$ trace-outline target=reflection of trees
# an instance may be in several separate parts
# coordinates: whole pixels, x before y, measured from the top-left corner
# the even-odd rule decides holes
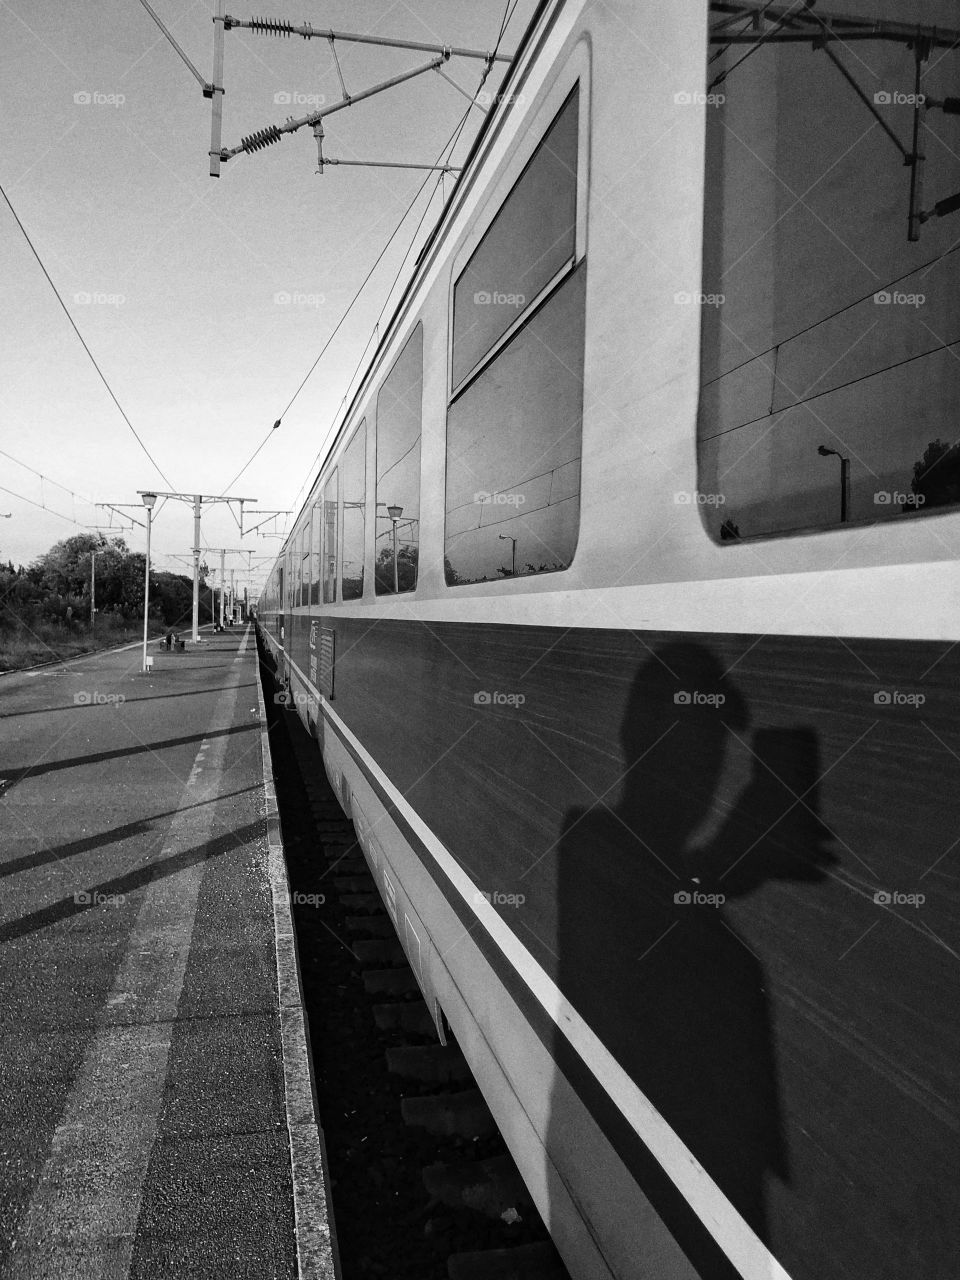
[[[960,502],[960,443],[950,445],[939,439],[929,443],[921,458],[914,463],[911,487],[914,494],[922,498],[924,507],[953,504]]]
[[[344,600],[355,599],[361,598],[363,593],[363,569],[361,567],[355,576],[349,575],[344,571],[342,579],[342,595]]]
[[[412,590],[416,587],[418,562],[418,544],[403,544],[398,548],[397,561],[397,579],[400,592]],[[378,554],[375,564],[375,577],[376,591],[380,594],[393,592],[394,579],[393,572],[393,553],[392,546],[386,546]]]

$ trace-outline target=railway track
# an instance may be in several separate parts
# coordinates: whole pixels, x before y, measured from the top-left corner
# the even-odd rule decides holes
[[[294,714],[275,704],[273,676],[263,667],[279,807],[286,848],[321,1122],[324,1131],[343,1280],[382,1276],[402,1280],[570,1280],[451,1033],[446,1046],[440,1045],[428,1010],[347,819],[328,784],[317,747]]]

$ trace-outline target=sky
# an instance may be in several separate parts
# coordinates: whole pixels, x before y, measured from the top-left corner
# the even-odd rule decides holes
[[[265,509],[296,509],[436,182],[434,174],[333,342],[275,432],[270,425],[282,414],[427,174],[416,171],[337,167],[316,175],[316,145],[309,127],[224,165],[218,181],[207,174],[211,110],[199,84],[137,0],[0,0],[0,182],[109,385],[155,463],[141,448],[91,363],[5,202],[0,205],[0,516],[0,560],[27,564],[58,540],[111,517],[91,503],[137,504],[143,488],[221,494],[268,434],[256,461],[229,490]],[[225,35],[223,144],[340,98],[340,83],[328,43],[232,30]],[[432,71],[400,87],[332,115],[325,123],[327,156],[433,163],[463,114],[468,100]],[[268,15],[336,30],[491,49],[509,0],[296,0],[276,0]],[[205,79],[212,78],[214,0],[151,0],[152,6]],[[430,54],[337,42],[341,69],[350,93],[429,61]],[[186,571],[193,539],[191,507],[175,500],[157,508],[153,544],[158,567]],[[204,546],[239,547],[239,530],[226,504],[208,508],[201,523]],[[516,0],[500,51],[516,49],[536,0]],[[455,57],[445,71],[472,94],[484,63]],[[264,562],[249,584],[258,585],[281,541],[256,535],[242,540]],[[433,195],[416,242],[422,244],[452,186],[449,176]],[[473,108],[451,161],[462,161],[483,117]],[[407,256],[393,299],[409,276],[416,252]],[[483,86],[493,91],[507,64],[500,63]],[[137,526],[125,536],[141,550],[145,531]],[[244,6],[228,5],[236,17],[252,17]],[[226,563],[240,568],[248,559],[234,554]]]

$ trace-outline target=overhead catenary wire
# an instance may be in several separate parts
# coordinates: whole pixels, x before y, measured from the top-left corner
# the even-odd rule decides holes
[[[70,495],[74,500],[93,507],[97,505],[94,501],[79,494],[28,464],[23,462],[1,448],[0,454],[15,464],[37,476],[42,480],[59,488]]]
[[[94,367],[100,379],[135,439],[159,475],[170,488],[175,487],[160,467],[135,428],[119,401],[91,350],[81,333],[22,222],[1,183],[0,193],[56,297],[61,308]]]

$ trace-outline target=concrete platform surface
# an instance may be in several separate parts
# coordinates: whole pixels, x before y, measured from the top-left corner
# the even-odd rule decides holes
[[[213,636],[172,655],[153,644],[154,670],[142,675],[138,647],[0,679],[0,1277],[35,1280],[218,1277],[285,1280],[335,1275],[320,1143],[314,1112],[293,939],[252,627]]]

